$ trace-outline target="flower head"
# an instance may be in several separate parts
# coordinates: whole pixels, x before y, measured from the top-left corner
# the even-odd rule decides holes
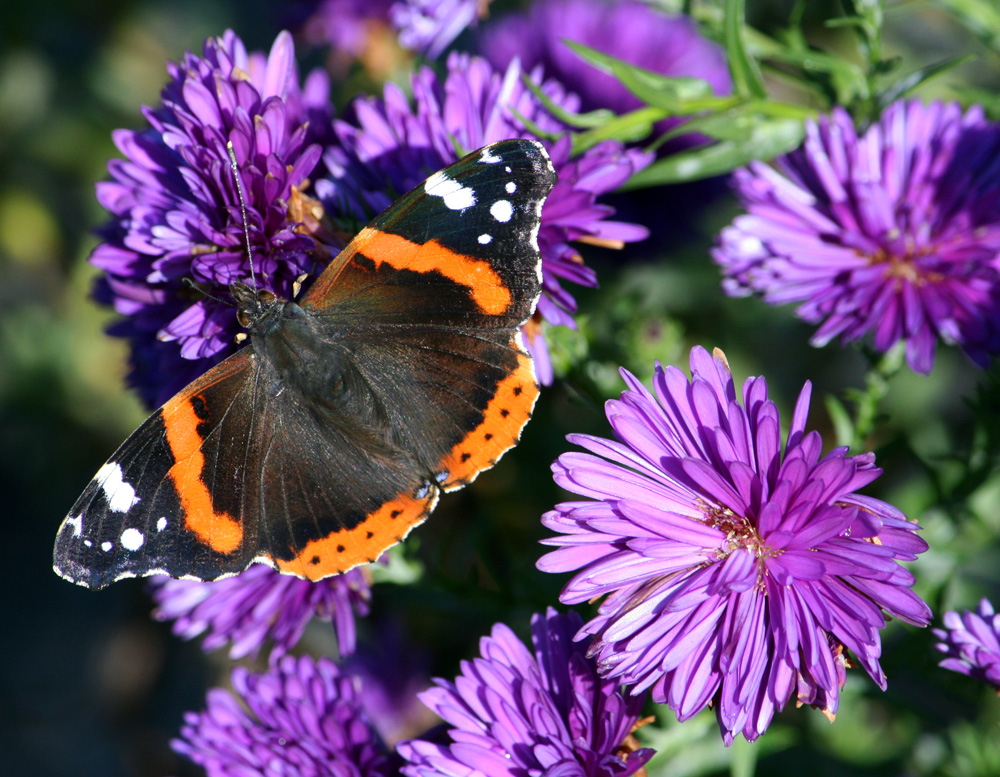
[[[455,683],[438,680],[437,687],[420,694],[424,703],[451,725],[449,745],[416,740],[400,743],[397,751],[410,763],[401,770],[410,777],[428,777],[445,774],[474,774],[489,777],[543,777],[627,777],[638,772],[654,753],[649,749],[636,749],[630,736],[642,706],[642,697],[623,697],[616,682],[598,677],[594,663],[586,657],[586,644],[572,641],[581,621],[575,614],[561,615],[551,610],[532,619],[533,654],[506,626],[497,623],[490,636],[481,640],[481,658],[462,663],[462,673]]]
[[[489,0],[405,0],[401,0],[393,5],[390,11],[390,17],[399,34],[400,43],[407,49],[424,53],[427,57],[436,58],[461,33],[470,26],[474,26]]]
[[[265,673],[254,674],[239,666],[232,671],[232,685],[237,697],[222,689],[209,690],[205,711],[186,714],[180,737],[172,747],[206,769],[208,777],[243,777],[250,774],[307,777],[387,777],[394,771],[369,725],[359,702],[359,691],[352,679],[341,673],[330,659],[285,656]]]
[[[640,108],[643,103],[614,77],[590,65],[565,44],[566,40],[578,42],[653,72],[675,77],[695,77],[707,81],[718,95],[731,92],[731,82],[723,48],[700,35],[695,23],[689,17],[668,15],[643,2],[628,0],[610,3],[603,0],[538,0],[526,12],[509,15],[490,25],[481,35],[481,48],[484,56],[498,67],[505,67],[517,57],[527,69],[541,65],[547,73],[581,98],[580,110],[587,111],[604,108],[621,114]],[[677,124],[677,120],[663,122],[658,129],[662,132]]]
[[[1000,694],[1000,616],[995,615],[993,605],[983,597],[976,612],[966,610],[961,615],[953,611],[946,612],[943,617],[944,629],[933,629],[934,636],[943,641],[936,644],[936,648],[947,656],[938,664],[944,668],[964,674],[995,687]]]
[[[331,620],[336,633],[341,656],[354,653],[356,638],[354,617],[367,615],[371,595],[369,577],[363,568],[356,568],[345,573],[316,582],[280,574],[266,565],[255,564],[237,576],[210,582],[201,582],[156,576],[149,583],[157,607],[153,616],[162,621],[173,620],[173,632],[184,639],[192,639],[204,634],[203,649],[209,652],[229,644],[229,656],[234,659],[256,655],[266,642],[272,641],[271,658],[278,658],[297,644],[310,620],[315,617]]]
[[[617,440],[573,434],[569,439],[590,452],[562,454],[553,467],[557,484],[590,500],[559,504],[542,522],[560,535],[543,542],[560,547],[539,560],[539,568],[550,573],[580,570],[561,592],[565,604],[606,597],[580,635],[594,635],[593,654],[603,675],[633,686],[633,693],[651,688],[654,701],[668,704],[683,721],[713,703],[727,744],[739,733],[754,741],[767,727],[773,715],[792,698],[835,714],[850,650],[879,686],[886,687],[879,660],[885,613],[917,625],[927,625],[930,609],[910,589],[914,578],[898,564],[927,549],[911,521],[887,503],[854,492],[879,477],[872,453],[849,457],[842,447],[822,456],[820,435],[804,430],[810,396],[809,383],[801,391],[782,451],[779,416],[762,377],[745,381],[740,404],[725,357],[693,348],[690,381],[677,367],[656,368],[653,394],[628,372],[621,371],[629,389],[605,408]]]
[[[773,168],[757,162],[735,174],[734,185],[747,211],[722,232],[714,256],[725,274],[724,289],[733,296],[759,292],[769,304],[798,302],[797,316],[820,325],[811,342],[821,346],[839,336],[844,344],[872,335],[875,348],[883,352],[899,341],[905,341],[910,368],[925,373],[932,369],[937,339],[962,346],[975,363],[985,365],[990,354],[1000,353],[1000,125],[989,124],[977,107],[964,114],[957,105],[896,102],[859,138],[849,116],[841,109],[808,125],[804,146],[779,160]]]
[[[303,37],[312,45],[329,44],[335,60],[345,66],[350,59],[363,59],[371,69],[379,70],[379,60],[387,58],[387,34],[398,34],[398,45],[412,51],[418,51],[434,59],[465,29],[475,24],[488,1],[478,0],[323,0],[302,26]]]
[[[303,273],[314,273],[324,253],[318,250],[315,238],[302,229],[300,212],[316,207],[300,194],[321,158],[321,142],[330,126],[328,80],[318,71],[299,87],[291,38],[286,32],[277,37],[269,55],[248,55],[239,38],[229,30],[221,37],[206,40],[202,58],[189,53],[178,63],[167,66],[171,81],[163,88],[161,108],[143,110],[150,126],[143,131],[119,130],[113,136],[125,158],[109,162],[110,180],[97,184],[97,198],[112,216],[89,260],[104,271],[94,294],[125,317],[108,331],[131,341],[131,381],[148,404],[157,405],[233,351],[237,329],[234,307],[205,295],[227,299],[229,282],[251,278],[241,210],[226,143],[233,142],[245,199],[258,285],[289,297],[294,280]],[[185,286],[186,279],[194,281],[201,291]]]
[[[332,175],[316,183],[317,194],[332,211],[350,214],[362,224],[433,172],[459,159],[459,148],[467,152],[503,138],[534,137],[522,119],[526,119],[547,132],[560,132],[566,129],[522,83],[520,66],[515,62],[503,72],[496,72],[485,60],[453,53],[448,60],[448,74],[443,83],[429,67],[418,72],[413,79],[414,105],[393,85],[387,85],[383,100],[361,99],[354,103],[354,123],[337,122],[336,128],[343,145],[330,150],[324,159]],[[543,293],[538,306],[539,315],[552,324],[573,326],[576,302],[560,281],[596,286],[596,276],[570,243],[577,241],[615,247],[646,237],[648,231],[637,225],[609,220],[615,210],[596,201],[599,196],[617,188],[651,161],[651,156],[609,140],[571,160],[570,139],[566,136],[554,143],[545,142],[559,179],[543,205],[538,240],[543,262]],[[529,322],[527,341],[536,358],[536,367],[543,382],[550,383],[552,378],[544,343],[536,322]],[[579,103],[556,82],[543,79],[540,70],[529,75],[555,103],[573,109]]]

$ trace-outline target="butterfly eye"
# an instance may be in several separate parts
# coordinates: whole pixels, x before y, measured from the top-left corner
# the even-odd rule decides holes
[[[257,296],[260,303],[267,304],[274,302],[278,297],[272,292],[267,290],[260,290]]]
[[[237,313],[237,320],[240,325],[245,328],[249,327],[251,322],[250,317],[247,311],[241,309]]]

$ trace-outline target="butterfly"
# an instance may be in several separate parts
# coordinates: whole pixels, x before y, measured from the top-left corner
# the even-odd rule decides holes
[[[160,574],[205,581],[236,574],[255,561],[314,581],[374,560],[427,518],[442,493],[464,487],[517,443],[540,391],[519,329],[534,312],[541,289],[541,262],[537,240],[542,205],[556,178],[545,148],[531,140],[506,140],[485,147],[434,174],[375,218],[337,255],[300,300],[288,300],[239,280],[229,287],[248,344],[176,394],[144,421],[100,469],[59,527],[54,550],[54,570],[67,580],[96,589],[123,578]]]

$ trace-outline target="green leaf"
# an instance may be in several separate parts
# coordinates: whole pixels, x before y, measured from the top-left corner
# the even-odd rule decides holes
[[[766,98],[767,92],[757,64],[747,53],[742,37],[745,26],[745,0],[726,0],[724,24],[724,42],[735,94],[745,97],[751,97],[761,99]]]
[[[600,142],[611,139],[618,140],[624,143],[630,143],[643,140],[649,136],[655,123],[667,117],[667,113],[661,109],[646,107],[620,116],[606,123],[600,127],[573,136],[573,145],[572,152],[574,156],[587,150]]]
[[[702,79],[686,77],[669,77],[631,64],[579,43],[567,40],[566,44],[584,60],[616,78],[631,92],[646,104],[666,110],[672,115],[681,115],[718,108],[731,103],[733,98],[715,96],[709,83]]]
[[[825,406],[833,427],[837,446],[849,446],[854,440],[854,427],[850,415],[842,402],[833,395],[826,395],[825,400]]]
[[[976,58],[975,54],[968,54],[939,62],[917,70],[895,82],[878,96],[878,106],[880,110],[904,96],[929,80]]]
[[[553,101],[547,93],[526,74],[522,74],[522,81],[526,88],[536,96],[548,112],[565,124],[571,127],[582,129],[594,128],[604,124],[615,117],[615,112],[605,109],[601,109],[581,114],[576,114],[566,110]]]
[[[987,46],[993,50],[1000,52],[1000,9],[995,0],[938,0],[938,4],[944,7],[955,16]]]
[[[785,118],[762,118],[750,123],[742,137],[720,141],[666,157],[634,175],[621,189],[627,190],[692,181],[724,174],[744,165],[752,159],[766,160],[787,152],[800,145],[804,136],[804,126],[801,120]]]

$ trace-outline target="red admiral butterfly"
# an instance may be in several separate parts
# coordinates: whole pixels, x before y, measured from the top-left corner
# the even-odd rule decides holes
[[[532,362],[523,345],[519,328],[534,312],[541,286],[541,263],[536,240],[542,203],[556,181],[551,164],[540,143],[511,139],[485,147],[430,177],[372,221],[330,264],[300,301],[286,300],[238,281],[229,287],[250,343],[182,390],[148,418],[97,473],[62,524],[55,542],[54,570],[65,579],[96,589],[123,578],[159,574],[205,581],[236,574],[255,561],[315,581],[373,560],[426,518],[442,493],[463,487],[515,445],[539,395]]]

